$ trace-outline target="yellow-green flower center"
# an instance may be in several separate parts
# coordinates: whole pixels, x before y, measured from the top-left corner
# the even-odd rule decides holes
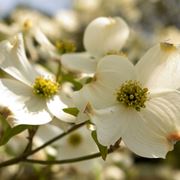
[[[26,19],[23,23],[23,27],[22,27],[24,31],[26,31],[30,30],[30,29],[33,25],[32,21],[30,19]]]
[[[41,97],[50,98],[55,95],[58,91],[59,87],[59,84],[58,83],[53,81],[49,79],[46,79],[42,77],[37,77],[35,80],[34,84],[33,85],[33,90],[34,94],[35,94]]]
[[[81,144],[82,140],[82,136],[78,133],[75,133],[71,134],[68,138],[68,142],[71,146],[75,147]]]
[[[131,107],[137,110],[138,111],[140,111],[141,108],[145,108],[145,103],[148,99],[148,89],[146,88],[142,88],[141,84],[137,81],[130,80],[125,82],[120,86],[120,87],[116,93],[117,97],[116,96],[117,101],[123,104],[128,107]]]
[[[70,41],[58,40],[60,41],[56,41],[55,45],[57,50],[60,54],[70,53],[71,52],[75,52],[76,51],[76,47],[74,43]]]

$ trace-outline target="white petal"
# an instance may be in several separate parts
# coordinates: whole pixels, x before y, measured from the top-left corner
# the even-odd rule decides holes
[[[83,127],[82,127],[65,137],[66,138],[61,139],[61,143],[59,140],[59,148],[58,155],[59,153],[58,159],[74,158],[77,157],[87,155],[92,153],[96,153],[98,150],[96,145],[91,136],[91,131],[89,131],[85,126]],[[72,146],[69,142],[69,137],[74,134],[79,134],[82,139],[80,140],[82,140],[79,145],[75,146]]]
[[[62,84],[61,87],[60,95],[63,102],[69,106],[72,106],[70,107],[74,106],[74,103],[72,98],[74,90],[73,89],[73,85],[71,84],[72,83],[66,82]]]
[[[116,88],[123,83],[128,80],[134,80],[136,79],[136,75],[134,70],[134,66],[126,57],[117,55],[108,55],[101,59],[99,63],[98,64],[96,72],[96,79],[102,82],[110,87],[115,88]]]
[[[2,37],[7,37],[11,36],[19,31],[19,28],[17,24],[12,24],[11,26],[6,24],[7,23],[1,22],[0,23],[0,33]]]
[[[149,123],[146,123],[144,122],[145,120],[139,116],[140,117],[136,116],[135,117],[131,119],[131,123],[129,123],[129,126],[127,131],[126,132],[122,137],[122,138],[124,142],[128,147],[129,149],[138,155],[143,157],[154,158],[160,158],[158,157],[164,158],[167,152],[172,148],[162,136],[160,136],[152,131],[151,130],[148,126]]]
[[[88,84],[83,87],[80,91],[80,92],[84,98],[85,99],[96,108],[104,108],[110,106],[111,106],[116,103],[116,93],[117,89],[121,86],[121,84],[128,80],[132,80],[136,78],[136,76],[134,70],[134,66],[129,62],[127,58],[121,56],[113,55],[103,57],[98,64],[95,76],[95,80]]]
[[[85,100],[86,104],[86,106],[88,102],[94,106],[94,107],[98,109],[103,108],[116,104],[116,99],[115,90],[117,89],[114,89],[114,91],[110,88],[106,86],[100,82],[96,81],[98,82],[91,83],[86,85],[79,91],[78,91],[81,95]]]
[[[35,70],[36,68],[36,70],[40,75],[41,73],[41,77],[42,76],[45,78],[49,79],[53,79],[54,80],[55,79],[55,75],[46,68],[43,66],[39,64],[34,64],[33,66]]]
[[[46,142],[58,135],[64,132],[60,129],[60,128],[53,125],[47,124],[49,125],[42,125],[39,127],[37,133],[36,131],[36,136],[34,137],[34,141],[33,141],[36,146],[40,146],[44,144]],[[48,146],[44,148],[44,151],[48,153],[49,155],[56,156],[57,154],[57,150],[53,147],[56,146],[59,144],[59,141],[55,141],[55,142],[50,145],[52,146]]]
[[[35,78],[38,74],[31,65],[28,61],[25,54],[25,50],[24,47],[22,34],[18,34],[17,37],[16,35],[12,41],[13,42],[8,41],[4,41],[0,43],[0,61],[1,69],[2,69],[9,74],[18,80],[19,80],[27,84],[32,84]]]
[[[43,55],[46,60],[47,58],[48,57],[58,59],[60,60],[61,57],[60,56],[56,51],[56,47],[52,44],[41,30],[37,28],[34,28],[32,32],[33,32],[33,35],[38,43],[40,44],[40,48],[39,53],[41,53],[42,57]],[[37,48],[36,49],[37,51]]]
[[[99,141],[102,145],[108,146],[114,144],[124,133],[127,129],[129,125],[133,119],[136,114],[133,110],[131,111],[125,107],[120,105],[116,105],[108,108],[99,110],[91,109],[89,111],[89,116],[90,116],[93,123],[95,124],[97,132],[97,136]]]
[[[45,35],[40,29],[36,28],[32,29],[35,31],[33,32],[36,40],[41,46],[45,47],[51,51],[55,51],[55,47],[53,45],[48,39]]]
[[[99,17],[90,23],[87,27],[85,31],[84,38],[84,45],[87,51],[91,54],[95,56],[100,56],[104,55],[108,52],[113,50],[115,51],[119,51],[127,40],[129,33],[129,29],[125,21],[119,17],[113,17],[115,18],[109,17],[110,18],[104,17]]]
[[[83,90],[78,90],[80,91],[75,91],[72,95],[73,100],[74,104],[79,110],[84,111],[88,103],[85,97],[84,97],[82,92],[81,91]]]
[[[77,116],[77,118],[75,122],[77,124],[79,124],[89,120],[90,119],[88,115],[82,112],[79,112]]]
[[[84,122],[88,120],[89,120],[89,116],[85,113],[84,112],[86,107],[88,103],[88,102],[85,97],[84,97],[82,92],[80,91],[82,90],[78,91],[77,91],[73,93],[73,96],[72,96],[75,107],[77,107],[79,111],[76,121],[76,124]]]
[[[67,131],[71,126],[71,124],[63,121],[61,121],[55,117],[53,117],[53,120],[48,124],[54,125],[52,126],[56,126],[60,129],[64,131]]]
[[[36,137],[39,141],[40,142],[39,145],[41,145],[53,138],[58,135],[64,132],[58,127],[53,125],[47,124],[49,125],[43,125],[39,127],[37,133],[36,132]],[[53,145],[56,144],[58,145],[59,142],[57,140],[54,144],[53,142]]]
[[[63,66],[72,71],[86,73],[94,73],[96,68],[97,61],[91,57],[90,56],[89,54],[85,53],[70,53],[72,54],[68,54],[62,55],[61,60]]]
[[[180,93],[174,91],[166,93],[158,94],[158,96],[155,96],[146,103],[146,108],[141,110],[138,119],[132,119],[132,122],[129,127],[126,133],[123,137],[124,142],[126,143],[129,148],[137,154],[145,157],[156,158],[160,157],[165,158],[167,152],[173,149],[173,144],[178,139],[168,139],[174,134],[178,134],[180,131]]]
[[[163,88],[176,88],[174,89],[180,88],[180,60],[179,62],[180,56],[179,49],[176,48],[175,45],[170,45],[163,43],[161,45],[159,44],[153,47],[145,53],[145,54],[140,60],[135,67],[138,73],[138,78],[146,88],[157,90]],[[163,47],[163,46],[167,46],[168,47]]]
[[[77,12],[74,11],[69,9],[62,9],[62,10],[57,12],[54,17],[55,19],[62,28],[69,32],[74,32],[78,30],[80,23],[80,21],[78,21],[78,17]]]
[[[58,95],[56,95],[51,98],[47,100],[47,105],[50,112],[59,119],[66,122],[73,122],[75,121],[75,117],[74,116],[64,112],[63,110],[64,108],[68,108],[66,104],[65,105],[63,101],[62,101],[60,96]]]
[[[0,101],[0,106],[9,108],[12,113],[8,118],[9,123],[13,125],[25,124],[34,125],[46,124],[52,120],[52,116],[49,112],[46,106],[46,102],[42,99],[37,97],[32,93],[32,89],[28,86],[25,85],[18,81],[6,79],[4,79],[0,81],[0,92],[1,96]]]
[[[38,48],[34,46],[34,42],[33,37],[32,35],[28,33],[25,37],[24,35],[24,40],[25,46],[27,49],[29,53],[30,57],[30,60],[31,58],[34,62],[38,60],[39,55],[37,49]]]
[[[143,116],[150,121],[149,126],[151,126],[151,129],[155,129],[153,130],[157,132],[163,136],[167,139],[168,135],[173,134],[171,133],[176,133],[180,132],[180,93],[177,91],[172,91],[170,92],[160,93],[156,96],[153,97],[147,102],[145,110],[142,111]]]

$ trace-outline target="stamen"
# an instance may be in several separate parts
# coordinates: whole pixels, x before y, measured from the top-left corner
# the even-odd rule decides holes
[[[82,140],[83,140],[81,135],[78,133],[75,133],[71,134],[68,138],[68,142],[71,146],[76,147],[81,144]]]
[[[145,103],[148,99],[148,89],[146,88],[142,88],[140,83],[137,81],[129,80],[122,84],[116,93],[117,97],[116,96],[117,101],[125,105],[125,106],[134,108],[138,111],[140,111],[141,108],[145,108]]]
[[[33,85],[33,90],[34,94],[38,95],[39,96],[47,98],[50,98],[57,93],[59,88],[59,84],[58,83],[53,81],[49,79],[46,79],[42,77],[37,77],[35,80],[34,84]]]

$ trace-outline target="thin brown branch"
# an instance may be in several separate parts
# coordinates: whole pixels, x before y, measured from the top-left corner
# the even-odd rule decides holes
[[[77,125],[75,125],[65,132],[60,134],[60,135],[57,136],[48,141],[41,146],[33,150],[28,152],[24,152],[20,155],[12,159],[5,161],[1,163],[0,164],[0,168],[2,168],[8,166],[13,165],[26,160],[29,156],[34,154],[44,148],[57,140],[61,139],[62,138],[70,133],[75,130],[79,128],[85,124],[87,122],[82,123]],[[28,143],[26,148],[26,150],[29,145]],[[31,143],[31,141],[28,142]]]

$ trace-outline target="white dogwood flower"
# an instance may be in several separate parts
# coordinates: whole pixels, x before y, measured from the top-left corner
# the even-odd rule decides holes
[[[173,149],[174,143],[180,139],[180,94],[177,90],[180,86],[180,57],[179,50],[175,45],[168,43],[161,43],[151,48],[135,66],[125,57],[121,56],[113,55],[106,56],[98,63],[94,79],[93,81],[83,87],[80,91],[75,93],[75,101],[82,113],[85,112],[89,115],[92,121],[96,126],[98,139],[101,144],[108,146],[115,143],[121,136],[124,142],[132,151],[141,156],[153,158],[164,157],[168,151]]]
[[[84,34],[83,41],[86,51],[87,52],[66,54],[62,56],[62,60],[61,61],[64,66],[68,69],[74,71],[86,73],[90,74],[95,72],[96,66],[99,58],[107,54],[108,53],[119,52],[119,51],[125,43],[128,37],[129,33],[129,29],[125,21],[119,17],[99,17],[92,21],[87,27]]]
[[[32,60],[37,60],[39,56],[39,55],[49,57],[55,59],[60,59],[60,55],[58,54],[57,49],[51,42],[49,39],[54,39],[60,38],[60,30],[59,25],[53,21],[39,13],[26,10],[22,11],[21,10],[15,12],[13,17],[15,22],[12,24],[8,25],[4,23],[0,23],[0,34],[1,34],[7,38],[8,38],[15,35],[20,32],[23,33],[26,47]],[[34,41],[34,39],[37,43],[35,46]],[[54,36],[55,34],[55,38],[51,37]],[[54,31],[54,35],[53,34]]]
[[[23,35],[19,34],[9,41],[4,41],[0,43],[0,68],[12,77],[11,79],[0,79],[0,92],[1,96],[0,101],[0,106],[9,109],[8,113],[7,118],[10,124],[14,125],[23,124],[27,124],[38,125],[47,123],[51,121],[53,116],[54,116],[65,121],[72,121],[72,117],[68,118],[69,115],[64,112],[62,108],[67,108],[67,104],[66,106],[61,99],[60,85],[55,81],[53,76],[50,76],[47,72],[47,76],[43,73],[39,73],[28,61],[25,54],[24,46],[22,36]],[[64,119],[64,114],[66,114],[67,119]]]
[[[35,11],[31,9],[16,9],[12,12],[11,17],[13,22],[11,23],[16,24],[16,26],[21,26],[22,28],[24,27],[24,23],[28,21],[27,20],[30,22],[31,26],[35,27],[34,26],[39,28],[48,38],[52,39],[56,39],[60,37],[62,32],[60,27],[53,19],[46,15],[38,11]]]

